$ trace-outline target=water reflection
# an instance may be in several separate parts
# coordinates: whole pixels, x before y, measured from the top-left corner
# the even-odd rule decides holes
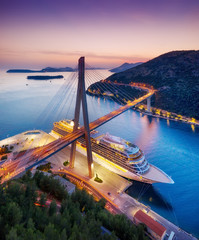
[[[191,124],[191,128],[194,133],[195,131],[195,125],[193,124]]]
[[[149,117],[145,115],[144,116],[140,118],[141,125],[142,129],[142,131],[140,131],[140,135],[138,136],[136,140],[136,144],[141,148],[146,147],[149,149],[150,145],[153,143],[153,139],[157,138],[158,132],[157,124],[154,118]]]
[[[170,126],[170,122],[168,118],[167,121],[167,126]]]
[[[170,210],[168,211],[173,211],[173,207],[172,206],[165,197],[162,196],[156,189],[153,185],[139,182],[135,181],[133,181],[133,185],[127,190],[127,193],[135,198],[139,201],[143,202],[147,205],[148,203],[153,209],[153,206],[157,207],[161,209]]]

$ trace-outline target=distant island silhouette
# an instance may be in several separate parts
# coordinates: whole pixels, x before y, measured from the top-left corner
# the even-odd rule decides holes
[[[36,73],[51,72],[71,72],[75,71],[71,68],[69,67],[59,68],[47,67],[41,70],[37,70],[23,69],[11,69],[6,72],[8,73]]]
[[[48,80],[55,79],[59,79],[63,78],[63,75],[49,76],[45,76],[39,75],[41,76],[36,75],[38,76],[27,76],[27,79],[30,80]]]
[[[77,70],[78,69],[74,69],[70,67],[56,68],[50,67],[46,67],[46,68],[39,70],[23,69],[10,69],[6,72],[9,73],[37,73],[54,72],[73,72]],[[95,68],[91,67],[87,67],[86,70],[94,70],[107,69],[105,68],[98,68],[100,67]]]

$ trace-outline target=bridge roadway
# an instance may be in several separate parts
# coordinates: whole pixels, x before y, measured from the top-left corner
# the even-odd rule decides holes
[[[27,152],[22,156],[16,158],[16,159],[7,161],[2,165],[3,169],[0,169],[0,176],[2,176],[2,182],[6,181],[14,177],[14,176],[19,174],[19,173],[31,168],[39,163],[43,161],[64,148],[84,135],[84,127],[81,127],[81,128],[67,135],[48,144],[38,148],[34,149],[27,150]],[[155,90],[148,89],[148,93],[145,95],[133,101],[129,102],[124,106],[122,106],[116,110],[113,111],[102,117],[101,117],[94,121],[89,124],[90,130],[91,131],[95,129],[114,118],[143,101],[150,97],[154,94]],[[19,169],[19,165],[23,166]],[[16,175],[15,173],[16,170]]]

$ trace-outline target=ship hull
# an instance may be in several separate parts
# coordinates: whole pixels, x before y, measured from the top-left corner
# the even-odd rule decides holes
[[[140,175],[140,176],[135,174],[135,173],[129,171],[124,168],[123,168],[118,165],[99,155],[94,152],[92,152],[93,160],[95,162],[113,172],[123,177],[128,179],[137,181],[146,183],[151,184],[158,182],[160,182],[155,180],[149,179],[148,179]],[[77,143],[77,145],[76,150],[85,156],[87,156],[86,150],[87,149],[80,145],[82,144]],[[152,165],[149,164],[151,168]]]

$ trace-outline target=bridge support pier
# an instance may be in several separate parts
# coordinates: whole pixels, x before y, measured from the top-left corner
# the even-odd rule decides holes
[[[147,111],[150,112],[151,112],[151,97],[147,98]]]
[[[89,122],[87,104],[86,98],[85,83],[85,60],[82,56],[79,60],[78,68],[79,72],[78,79],[78,85],[76,101],[75,114],[73,131],[77,130],[79,121],[80,109],[81,102],[82,102],[82,106],[84,123],[85,132],[85,136],[87,151],[87,157],[88,165],[89,177],[92,178],[94,174],[93,173],[93,162],[91,145],[90,134]],[[74,168],[75,155],[76,149],[76,142],[77,141],[73,142],[71,146],[70,163],[70,168]]]

